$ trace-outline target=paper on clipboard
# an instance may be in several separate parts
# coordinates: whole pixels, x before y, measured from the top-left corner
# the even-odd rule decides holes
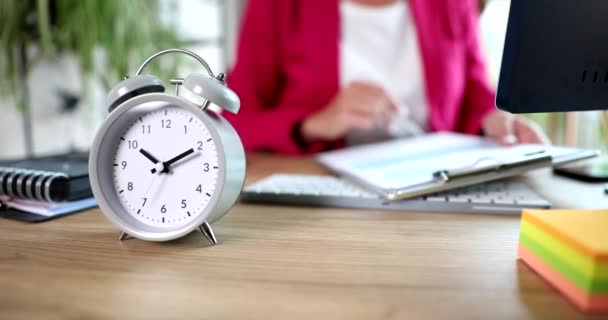
[[[400,198],[417,195],[434,192],[491,180],[522,173],[528,170],[596,156],[597,151],[539,145],[520,145],[508,147],[500,146],[491,140],[475,136],[450,133],[436,133],[415,138],[395,140],[322,153],[316,157],[319,162],[335,172],[381,193],[387,193],[402,190]],[[500,174],[481,174],[477,180],[473,177],[451,185],[445,181],[438,181],[436,173],[442,171],[461,171],[474,170],[479,167],[522,162],[525,159],[535,157],[542,154],[553,158],[543,164],[523,166],[519,171],[512,168]]]

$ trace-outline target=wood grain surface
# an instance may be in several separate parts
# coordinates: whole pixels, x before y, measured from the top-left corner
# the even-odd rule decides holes
[[[526,267],[515,259],[520,221],[519,217],[476,214],[449,214],[254,205],[239,204],[213,226],[221,244],[211,248],[201,234],[194,233],[182,239],[166,243],[147,242],[136,239],[117,241],[118,232],[97,209],[40,224],[31,224],[0,219],[0,319],[373,319],[585,319],[582,314]],[[587,185],[552,176],[549,172],[540,172],[523,179],[561,207],[574,208],[608,207],[601,185]],[[324,173],[312,160],[249,154],[248,183],[274,172]]]

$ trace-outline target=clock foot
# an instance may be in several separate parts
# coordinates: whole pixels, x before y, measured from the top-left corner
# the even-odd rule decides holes
[[[119,234],[119,238],[117,238],[121,241],[126,240],[129,236],[126,232],[122,232]]]
[[[210,225],[206,222],[205,222],[198,228],[205,237],[212,245],[216,245],[218,242],[216,237]]]

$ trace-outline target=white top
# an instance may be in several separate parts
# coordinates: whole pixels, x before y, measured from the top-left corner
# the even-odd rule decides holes
[[[383,88],[398,105],[400,111],[389,126],[389,135],[384,134],[380,124],[377,130],[362,132],[351,132],[347,137],[347,143],[352,144],[384,140],[394,137],[418,134],[427,129],[428,112],[422,62],[419,50],[418,37],[414,21],[406,1],[397,1],[393,4],[382,6],[365,6],[346,0],[341,0],[340,5],[341,33],[340,46],[340,86],[344,89],[350,82],[357,81],[373,83]]]

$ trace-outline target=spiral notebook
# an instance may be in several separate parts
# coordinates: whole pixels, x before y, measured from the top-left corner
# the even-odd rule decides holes
[[[1,216],[19,220],[36,221],[47,220],[51,218],[75,212],[95,205],[89,181],[88,170],[88,153],[69,153],[59,155],[8,161],[0,161],[0,201],[3,209],[0,213]]]
[[[72,201],[92,196],[88,175],[88,155],[80,153],[65,154],[11,161],[0,161],[0,195],[16,198],[49,202]]]

